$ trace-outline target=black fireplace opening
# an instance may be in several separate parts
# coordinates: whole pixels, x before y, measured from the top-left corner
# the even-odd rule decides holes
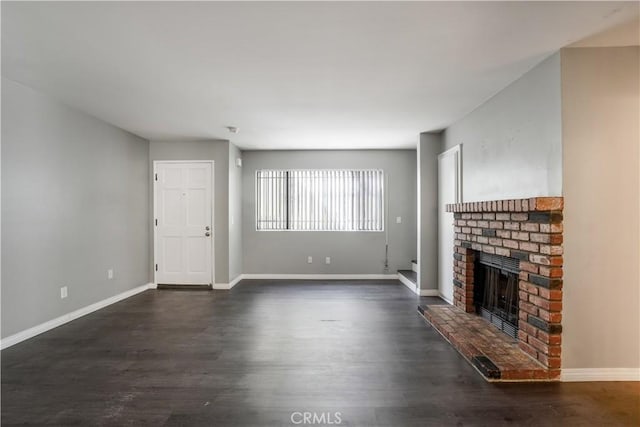
[[[518,326],[519,296],[518,292],[519,270],[519,260],[498,255],[476,252],[474,266],[474,302],[476,313],[484,318],[511,337],[517,338]]]

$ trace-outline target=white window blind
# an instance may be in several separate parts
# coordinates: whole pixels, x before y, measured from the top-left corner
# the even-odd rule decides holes
[[[382,231],[384,220],[384,175],[382,170],[258,170],[256,176],[256,230],[342,231]]]

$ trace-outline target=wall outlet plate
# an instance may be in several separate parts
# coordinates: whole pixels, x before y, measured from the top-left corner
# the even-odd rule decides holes
[[[325,259],[325,263],[328,265],[329,264],[331,264],[331,259],[330,257],[326,257]]]
[[[63,299],[67,298],[68,294],[68,290],[67,286],[64,286],[60,288],[60,298]]]
[[[396,218],[396,223],[399,224],[402,222],[402,218],[399,216],[397,217]]]
[[[111,280],[114,278],[114,270],[112,269],[108,269],[107,273],[107,277],[110,281]]]
[[[308,256],[307,261],[308,264],[311,264],[313,261],[312,256]]]

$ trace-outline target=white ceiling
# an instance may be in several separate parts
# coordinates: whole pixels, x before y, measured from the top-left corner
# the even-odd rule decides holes
[[[414,148],[420,132],[441,129],[456,121],[559,48],[632,19],[638,14],[638,3],[590,2],[547,3],[533,2],[486,3],[482,2],[366,2],[346,3],[324,2],[269,2],[203,3],[157,2],[117,3],[113,2],[25,3],[2,3],[2,76],[27,84],[106,121],[148,139],[229,139],[244,149]],[[241,128],[235,136],[226,131],[228,124]]]

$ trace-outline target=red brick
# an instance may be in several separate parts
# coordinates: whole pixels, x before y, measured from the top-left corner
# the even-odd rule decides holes
[[[563,232],[563,224],[561,223],[554,223],[552,224],[540,224],[540,230],[541,232],[550,233],[559,233]]]
[[[526,322],[519,322],[519,329],[525,331],[527,334],[535,337],[539,332],[539,330],[535,327]]]
[[[511,220],[514,221],[527,221],[528,219],[528,214],[526,213],[512,213],[511,216]]]
[[[504,222],[504,229],[513,230],[519,230],[520,228],[520,223],[516,222]]]
[[[549,310],[552,312],[561,312],[562,310],[563,305],[561,301],[550,301],[549,304]]]
[[[561,354],[561,346],[557,345],[549,345],[548,348],[547,354],[551,357],[559,357]]]
[[[540,308],[548,311],[550,308],[550,304],[549,300],[547,300],[538,296],[531,295],[530,297],[529,295],[529,301],[535,305]]]
[[[521,230],[525,231],[534,232],[538,232],[540,229],[540,227],[538,223],[524,223],[522,224],[521,225]]]
[[[500,247],[496,247],[495,249],[495,253],[502,256],[509,257],[511,256],[511,251],[508,249],[507,249]]]
[[[518,337],[521,341],[526,342],[527,342],[528,336],[528,334],[522,330],[518,330]]]
[[[543,320],[547,321],[548,323],[550,320],[550,314],[548,310],[543,309],[539,309],[538,312],[538,317],[539,317]]]
[[[534,358],[537,358],[538,352],[533,347],[526,343],[524,343],[520,341],[518,344],[521,350],[528,354]]]
[[[535,201],[535,211],[555,211],[562,210],[564,205],[563,204],[563,197],[538,197],[534,199]]]
[[[498,238],[497,238],[491,237],[493,238],[489,238],[489,243],[494,246],[502,246],[502,239]]]
[[[538,244],[529,242],[520,242],[518,247],[522,250],[530,252],[538,252],[539,248]]]
[[[485,220],[494,220],[495,218],[495,213],[483,213],[482,218]],[[494,210],[493,209],[493,205],[490,209]],[[492,204],[492,206],[494,202],[491,202]]]
[[[552,369],[556,369],[560,368],[561,364],[561,358],[559,357],[549,357],[543,354],[539,354],[537,358],[542,364]]]
[[[562,255],[563,253],[563,248],[564,247],[560,246],[541,245],[540,248],[540,253],[546,254],[549,255]]]
[[[528,241],[529,239],[529,233],[525,232],[518,232],[514,231],[513,233],[512,231],[512,239],[519,240]]]
[[[520,300],[528,300],[529,296],[529,295],[526,291],[522,290],[519,290],[519,296]]]
[[[525,271],[520,271],[519,274],[519,279],[525,281],[527,281],[529,278],[529,273]]]
[[[521,261],[519,265],[520,265],[520,269],[530,273],[538,274],[538,266],[534,264],[525,261]]]
[[[550,243],[551,239],[551,235],[549,234],[532,233],[530,236],[530,240],[534,242],[541,243]]]
[[[522,281],[519,281],[519,289],[521,290],[525,290],[530,294],[534,295],[538,295],[540,289],[544,289],[545,288],[540,288],[528,282],[524,281],[520,280]]]
[[[563,243],[563,235],[561,234],[551,234],[549,239],[549,243],[550,243],[553,245],[559,245]]]
[[[548,314],[548,321],[551,323],[561,323],[562,321],[562,313],[560,312],[552,312]]]
[[[502,229],[503,227],[503,222],[501,221],[491,221],[489,225],[491,229]]]
[[[505,238],[509,239],[511,236],[511,231],[503,230],[496,230],[496,236],[501,238]]]
[[[482,251],[486,253],[495,254],[495,248],[491,246],[486,246],[486,245],[482,247]]]
[[[537,332],[537,338],[546,343],[550,345],[560,345],[562,341],[561,340],[561,335],[557,334],[549,334],[543,331],[539,330]]]
[[[507,220],[507,221],[510,220],[510,214],[508,213],[496,213],[496,215],[495,219],[498,220],[502,221]]]
[[[507,239],[503,240],[503,246],[509,248],[514,249],[518,249],[519,247],[518,242],[513,240],[505,240]]]
[[[540,275],[547,277],[556,278],[561,278],[563,275],[563,269],[560,267],[554,267],[540,266],[539,271],[540,271]]]
[[[545,354],[549,354],[549,346],[541,341],[533,337],[529,337],[527,341],[530,345],[540,352],[541,352]]]
[[[548,371],[547,369],[548,379],[553,380],[558,380],[560,379],[561,371],[560,369],[549,369]]]
[[[538,307],[531,303],[520,300],[519,303],[519,309],[520,311],[524,311],[535,316],[538,316],[541,311]]]

